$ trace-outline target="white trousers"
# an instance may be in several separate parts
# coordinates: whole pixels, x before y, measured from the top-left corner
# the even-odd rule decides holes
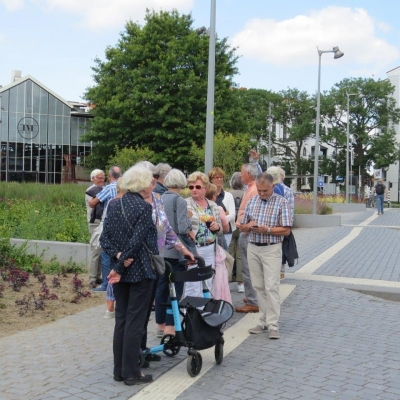
[[[205,262],[205,266],[209,266],[211,265],[214,270],[215,268],[215,244],[207,246],[202,247],[195,246],[199,256],[203,258]],[[199,282],[186,282],[183,294],[183,298],[187,296],[203,297],[203,286],[201,281]],[[208,289],[212,294],[212,278],[205,280]],[[197,265],[193,265],[188,267],[188,269],[197,268]]]

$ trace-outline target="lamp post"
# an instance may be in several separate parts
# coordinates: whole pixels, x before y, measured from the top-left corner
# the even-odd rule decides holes
[[[317,194],[318,172],[319,146],[319,137],[320,115],[320,90],[321,68],[321,57],[323,53],[334,53],[334,60],[341,57],[345,54],[340,51],[337,46],[332,48],[332,50],[321,50],[317,49],[319,57],[318,78],[317,101],[317,109],[316,128],[315,143],[314,166],[314,174],[313,197],[313,214],[317,214]]]
[[[349,154],[350,150],[349,146],[350,126],[350,96],[357,96],[360,98],[364,97],[363,94],[357,93],[346,93],[347,97],[347,121],[346,142],[346,186],[346,198],[345,200],[348,205],[349,201]]]
[[[272,111],[273,103],[270,102],[269,105],[269,123],[268,128],[269,126],[268,132],[269,132],[268,151],[268,169],[271,165],[271,143],[272,125]]]
[[[209,35],[209,51],[208,74],[207,99],[206,129],[205,156],[205,172],[210,171],[213,166],[213,149],[214,127],[214,108],[215,86],[215,48],[216,26],[216,0],[211,0],[210,34]]]

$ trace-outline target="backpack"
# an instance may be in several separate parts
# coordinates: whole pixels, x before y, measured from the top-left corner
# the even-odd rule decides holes
[[[236,217],[235,218],[235,222],[237,219],[238,213],[240,206],[242,198],[243,197],[236,196],[238,197],[234,197]]]
[[[381,195],[384,193],[384,185],[382,184],[377,184],[375,188],[376,194]]]

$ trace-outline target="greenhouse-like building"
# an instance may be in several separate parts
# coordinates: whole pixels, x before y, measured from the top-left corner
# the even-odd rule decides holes
[[[0,88],[0,122],[1,158],[0,181],[8,181],[54,183],[59,183],[83,180],[89,179],[83,167],[84,157],[91,153],[91,143],[84,143],[79,140],[88,128],[92,117],[88,108],[84,104],[68,102],[56,94],[31,76],[21,77],[20,71],[13,71],[11,84]]]

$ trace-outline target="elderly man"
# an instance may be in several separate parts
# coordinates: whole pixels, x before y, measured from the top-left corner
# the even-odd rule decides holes
[[[95,208],[91,208],[90,203],[99,193],[103,189],[105,178],[104,170],[96,169],[91,172],[91,180],[93,185],[89,187],[85,194],[85,201],[87,212],[87,218],[90,236],[92,236],[96,227],[100,224],[103,209],[101,203],[97,204]],[[97,283],[102,283],[101,276],[100,258],[99,258],[101,250],[93,248],[92,247],[89,268],[89,284],[93,289]]]
[[[164,163],[160,163],[155,167],[155,171],[153,175],[154,178],[158,180],[156,186],[153,191],[161,195],[165,193],[168,189],[164,185],[164,180],[166,176],[172,168],[170,165]]]
[[[288,201],[291,214],[291,224],[293,227],[294,217],[294,196],[293,192],[289,187],[284,184],[285,174],[284,170],[281,167],[273,166],[268,168],[266,172],[272,175],[274,182],[274,192],[284,197]],[[285,279],[285,267],[286,261],[284,256],[282,262],[280,275],[280,279]]]
[[[280,339],[278,324],[280,313],[279,278],[282,256],[282,243],[284,236],[290,235],[290,228],[292,224],[290,208],[286,199],[274,193],[273,177],[267,173],[261,173],[256,180],[256,184],[258,195],[249,200],[246,206],[239,229],[248,235],[249,241],[247,255],[250,271],[251,281],[257,293],[259,308],[259,318],[260,324],[248,331],[253,334],[268,332],[270,339]]]
[[[239,248],[241,256],[242,271],[245,295],[245,305],[241,307],[236,307],[234,311],[243,313],[258,312],[259,310],[256,292],[252,285],[249,269],[249,264],[247,255],[248,241],[248,234],[242,230],[239,237]],[[252,163],[244,164],[241,169],[241,179],[244,185],[248,186],[242,198],[239,209],[236,224],[236,226],[240,229],[241,221],[247,204],[250,199],[257,195],[257,190],[255,180],[258,175],[258,167]]]
[[[101,191],[88,203],[91,208],[95,208],[98,204],[102,204],[105,210],[107,205],[110,200],[116,197],[117,193],[117,183],[118,179],[122,174],[121,169],[117,166],[112,166],[108,172],[108,180],[109,184]],[[107,277],[110,271],[111,267],[111,261],[108,255],[103,251],[101,251],[100,255],[102,275],[102,281],[100,286],[96,288],[92,289],[92,291],[97,292],[106,292],[108,282]]]

